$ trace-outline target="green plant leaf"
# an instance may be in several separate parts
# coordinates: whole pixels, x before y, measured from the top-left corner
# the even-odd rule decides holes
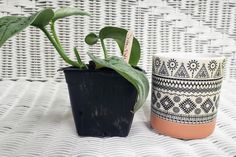
[[[32,15],[28,17],[12,16],[7,16],[0,18],[0,47],[10,38],[16,34],[22,31],[26,28],[31,24],[35,26],[42,26],[37,24],[39,23],[37,22],[41,22],[39,21],[44,19],[42,17],[47,15],[49,15],[45,13],[51,12],[50,9],[46,9]],[[43,24],[45,24],[44,22]]]
[[[88,45],[92,45],[97,43],[99,39],[99,37],[94,33],[90,33],[85,37],[85,41]]]
[[[31,25],[39,28],[42,28],[49,24],[49,23],[52,19],[54,17],[54,13],[52,9],[45,9],[41,11],[37,13],[36,12],[36,16],[34,20]]]
[[[125,41],[126,38],[127,30],[121,28],[108,26],[109,27],[104,27],[104,28],[100,30],[99,34],[99,38],[102,40],[109,38],[110,38],[116,41],[119,47],[122,54],[123,54]],[[140,58],[140,46],[138,40],[135,38],[133,38],[133,42],[130,57],[129,64],[136,66],[137,65]]]
[[[64,7],[66,8],[61,8],[56,11],[55,10],[55,14],[52,20],[54,22],[59,19],[70,16],[75,15],[85,15],[90,16],[90,14],[77,8]]]
[[[133,110],[135,112],[144,104],[146,99],[148,95],[149,89],[149,83],[147,78],[144,73],[135,69],[124,61],[123,58],[118,58],[120,57],[113,56],[105,60],[99,58],[90,53],[88,53],[88,54],[93,61],[95,62],[96,66],[103,67],[111,68],[117,72],[126,79],[132,84],[134,85],[134,86],[137,90],[138,94],[138,98]]]
[[[29,26],[32,20],[31,18],[22,17],[10,16],[7,16],[0,18],[0,47],[4,44],[6,40],[7,40],[11,37],[25,29],[28,25]]]

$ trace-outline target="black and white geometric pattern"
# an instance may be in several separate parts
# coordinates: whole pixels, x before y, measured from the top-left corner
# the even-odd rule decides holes
[[[152,112],[159,117],[167,120],[176,122],[181,123],[188,123],[195,124],[206,123],[212,121],[216,116],[219,100],[219,95],[221,87],[222,82],[223,70],[223,60],[211,59],[213,60],[204,60],[204,61],[196,59],[185,60],[176,58],[164,58],[159,57],[155,61],[158,63],[153,65],[155,70],[152,75],[152,91],[154,92],[152,100]],[[158,67],[154,66],[158,65]]]
[[[168,91],[175,92],[179,92],[187,94],[191,94],[193,93],[197,94],[206,93],[213,93],[219,91],[221,87],[222,79],[223,78],[218,78],[209,80],[207,81],[203,80],[195,81],[193,80],[177,79],[174,78],[170,79],[168,77],[160,76],[153,74],[152,77],[152,82],[153,88]]]
[[[163,76],[169,76],[169,74],[165,64],[165,62],[163,62],[162,65],[159,70],[159,74]]]
[[[205,79],[218,78],[222,77],[223,73],[224,65],[224,60],[221,61],[217,60],[210,60],[207,62],[199,61],[195,59],[187,60],[179,62],[177,59],[172,58],[164,60],[164,61],[159,58],[161,57],[156,57],[153,61],[153,65],[154,73],[159,76],[171,76],[177,78],[188,78]]]
[[[176,121],[177,118],[179,123],[180,122],[185,123],[190,123],[190,121],[188,121],[188,118],[191,117],[191,122],[198,123],[203,123],[210,122],[208,121],[213,119],[206,116],[211,114],[214,118],[217,112],[219,97],[219,93],[208,96],[208,95],[203,97],[195,96],[180,96],[182,95],[177,96],[171,93],[161,92],[163,91],[156,91],[154,88],[154,94],[152,94],[154,98],[152,98],[152,110],[155,110],[154,114],[161,113],[163,115],[160,117],[172,121]],[[157,92],[159,96],[160,94],[160,98],[156,98]],[[168,117],[167,113],[173,115]],[[163,114],[165,112],[167,114]],[[156,115],[159,116],[161,115]]]
[[[155,92],[153,90],[152,94],[152,98],[151,96],[152,102],[156,103],[157,102],[157,98]]]
[[[170,108],[174,106],[174,104],[172,100],[167,96],[166,96],[160,100],[161,104],[165,110],[169,110]]]
[[[195,109],[197,105],[194,104],[194,102],[192,102],[190,98],[189,98],[185,100],[181,103],[180,103],[179,107],[186,113],[188,114],[189,113]]]
[[[222,75],[221,72],[221,66],[219,65],[217,70],[214,75],[214,78],[218,78]]]
[[[195,77],[196,78],[205,78],[203,79],[209,78],[210,75],[209,74],[206,68],[205,64],[203,64],[201,68]]]
[[[180,67],[174,75],[174,77],[181,78],[189,78],[190,77],[184,65],[184,63],[182,63]]]
[[[201,124],[211,122],[215,117],[216,119],[216,112],[207,115],[203,115],[199,116],[198,114],[194,115],[189,115],[187,116],[183,114],[179,114],[178,112],[170,112],[163,110],[158,110],[157,108],[153,107],[152,108],[152,113],[161,118],[167,120],[174,122],[189,124]]]
[[[159,91],[153,89],[152,104],[160,103],[163,109],[168,110],[173,110],[173,108],[177,107],[180,109],[180,113],[183,113],[194,114],[195,110],[198,109],[202,110],[200,112],[206,113],[208,112],[209,113],[214,112],[216,111],[212,110],[213,106],[216,110],[219,99],[219,92],[211,95],[208,95],[199,97],[199,95],[193,96],[195,95],[180,95],[176,96],[175,94],[167,92]],[[160,95],[159,98],[155,95]],[[198,114],[199,112],[200,111],[196,111]]]
[[[208,113],[211,109],[213,106],[213,102],[208,98],[201,106],[201,108],[205,111],[203,112]]]

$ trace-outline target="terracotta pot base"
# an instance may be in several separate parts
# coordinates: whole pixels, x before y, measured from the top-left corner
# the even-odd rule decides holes
[[[214,130],[216,122],[216,119],[214,119],[211,122],[202,124],[185,124],[173,122],[166,120],[160,118],[152,114],[151,117],[151,125],[158,133],[169,136],[181,139],[197,139],[204,138],[210,135]]]

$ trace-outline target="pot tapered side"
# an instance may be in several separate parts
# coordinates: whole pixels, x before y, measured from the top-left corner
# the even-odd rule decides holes
[[[133,115],[132,111],[136,101],[137,97],[137,92],[134,86],[129,82],[113,70],[107,68],[96,70],[80,70],[76,68],[65,68],[64,71],[69,92],[73,115],[77,131],[80,136],[89,136],[102,137],[119,136],[123,137],[127,136],[130,130],[133,119]]]

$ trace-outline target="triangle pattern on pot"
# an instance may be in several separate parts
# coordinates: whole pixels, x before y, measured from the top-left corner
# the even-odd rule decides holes
[[[196,78],[209,78],[209,74],[205,66],[205,64],[203,64],[201,68],[195,77]]]
[[[190,77],[185,67],[184,68],[184,64],[183,62],[177,71],[174,75],[174,77],[187,78],[189,78]]]
[[[164,61],[163,62],[163,63],[159,71],[159,74],[163,76],[169,76],[169,74]]]
[[[214,75],[214,78],[217,78],[221,76],[221,68],[220,63],[218,67],[218,68]]]

